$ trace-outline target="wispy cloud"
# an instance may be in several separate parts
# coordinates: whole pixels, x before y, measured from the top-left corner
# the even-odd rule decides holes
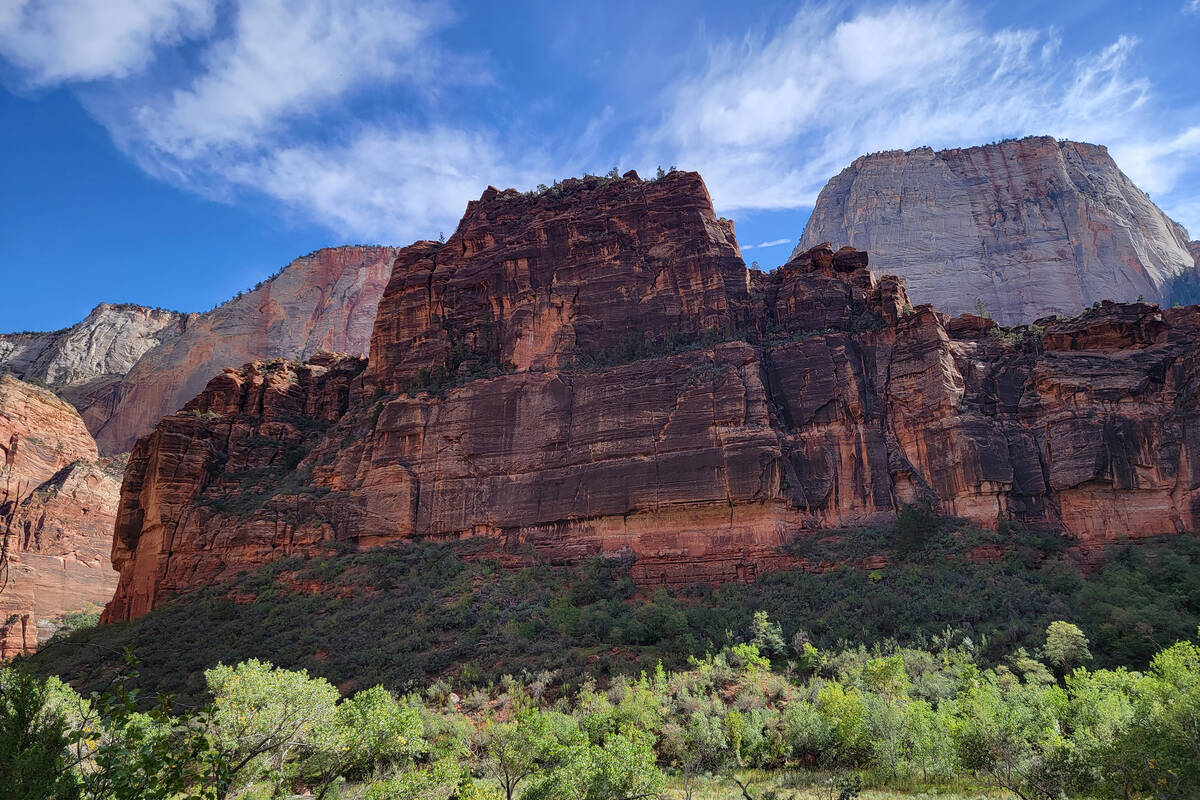
[[[533,185],[539,173],[524,171],[508,161],[490,136],[442,127],[409,130],[400,124],[368,127],[355,133],[344,143],[332,146],[309,143],[274,150],[256,160],[227,165],[226,177],[242,185],[257,188],[334,229],[400,243],[416,238],[451,232],[469,200],[490,183],[501,185]]]
[[[700,71],[676,82],[665,91],[666,114],[643,135],[643,146],[702,172],[723,210],[810,206],[823,184],[860,154],[882,150],[971,145],[1016,135],[1046,134],[1108,144],[1122,167],[1148,190],[1170,194],[1187,171],[1200,163],[1200,150],[1184,130],[1171,131],[1168,115],[1148,115],[1154,87],[1130,67],[1138,41],[1122,36],[1098,51],[1073,59],[1063,58],[1058,31],[1018,29],[987,30],[980,19],[957,2],[916,5],[901,4],[848,14],[833,5],[804,7],[782,29],[712,46]],[[914,46],[915,42],[937,42],[937,47]]]
[[[1163,109],[1150,82],[1134,70],[1138,41],[1121,36],[1096,52],[1066,57],[1060,31],[988,27],[981,16],[955,2],[899,3],[846,12],[844,4],[808,4],[779,28],[708,45],[688,72],[668,81],[656,103],[640,96],[625,109],[663,108],[661,115],[599,107],[577,130],[530,130],[493,116],[464,114],[442,102],[462,87],[492,80],[484,58],[448,49],[445,33],[456,17],[446,0],[0,0],[0,52],[16,69],[23,87],[71,86],[125,152],[150,174],[207,196],[229,198],[256,192],[348,239],[402,242],[452,228],[466,203],[488,184],[530,186],[564,174],[616,164],[674,164],[702,171],[721,212],[810,206],[824,182],[861,154],[883,149],[975,144],[1014,135],[1047,134],[1108,144],[1118,163],[1179,221],[1200,232],[1200,209],[1183,186],[1200,173],[1200,130],[1190,109]],[[747,245],[747,250],[788,244],[779,240]],[[537,100],[515,96],[515,107]]]
[[[439,4],[380,2],[297,2],[285,0],[262,0],[240,6],[231,36],[214,44],[203,56],[204,70],[186,85],[136,107],[135,121],[149,144],[168,157],[187,160],[227,146],[253,146],[282,125],[364,85],[394,83],[423,84],[431,80],[437,49],[424,47],[450,14]]]
[[[741,250],[746,250],[767,248],[790,244],[793,240],[786,237],[774,240],[766,241],[756,244],[751,244],[742,246]]]
[[[0,4],[0,52],[23,70],[25,80],[32,86],[48,86],[64,82],[126,77],[145,68],[159,47],[206,34],[213,26],[216,0],[162,0],[156,3],[133,0],[75,0],[68,2],[49,0],[7,0]]]
[[[468,200],[489,183],[526,178],[501,154],[492,131],[436,123],[427,112],[442,89],[488,79],[478,60],[445,52],[436,37],[455,17],[443,0],[238,0],[225,6],[233,13],[220,33],[193,42],[196,51],[189,67],[121,81],[152,63],[156,52],[213,29],[213,0],[168,0],[152,15],[141,0],[79,0],[85,16],[107,19],[102,11],[112,8],[115,16],[96,45],[86,24],[70,23],[59,5],[29,0],[15,14],[0,18],[0,52],[22,68],[30,85],[72,84],[95,78],[116,79],[85,87],[84,104],[106,125],[116,142],[149,174],[211,197],[231,197],[246,191],[262,194],[348,238],[401,242],[453,226]],[[395,108],[365,119],[346,104],[366,91],[387,91]],[[85,59],[71,55],[82,46],[96,51]]]

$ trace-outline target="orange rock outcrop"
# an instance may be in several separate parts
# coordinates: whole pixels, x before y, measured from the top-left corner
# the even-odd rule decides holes
[[[52,621],[62,614],[109,601],[117,581],[109,559],[113,524],[119,497],[119,467],[99,460],[96,445],[74,408],[47,391],[7,376],[0,376],[0,535],[5,557],[0,576],[0,660],[33,651],[54,629]]]
[[[112,556],[121,578],[105,619],[138,617],[166,598],[277,558],[336,541],[366,547],[414,537],[488,537],[499,546],[531,545],[547,557],[569,559],[592,553],[633,554],[639,582],[675,586],[747,578],[787,560],[780,546],[812,531],[888,520],[902,504],[922,501],[989,526],[1002,516],[1059,527],[1081,540],[1198,530],[1200,476],[1196,379],[1200,309],[1105,304],[1076,318],[1007,329],[979,317],[950,318],[927,306],[911,306],[901,280],[871,273],[865,252],[819,244],[769,275],[744,267],[730,224],[716,218],[699,175],[675,172],[657,181],[584,179],[534,197],[488,189],[445,244],[422,242],[399,251],[374,329],[370,359],[324,355],[303,365],[276,359],[222,372],[180,413],[167,417],[134,447],[123,487]]]

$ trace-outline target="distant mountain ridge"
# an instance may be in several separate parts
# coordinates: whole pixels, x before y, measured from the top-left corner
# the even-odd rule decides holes
[[[1190,248],[1186,230],[1163,213],[1116,165],[1105,147],[1044,137],[1030,137],[976,147],[935,151],[927,147],[862,155],[828,183],[820,194],[795,252],[800,253],[824,241],[843,243],[869,252],[873,268],[902,276],[915,303],[929,303],[950,314],[974,311],[980,303],[1003,324],[1016,324],[1055,314],[1072,315],[1100,300],[1171,303],[1170,286],[1175,275],[1196,269],[1197,248]]]
[[[322,249],[298,259],[269,280],[207,312],[187,314],[127,304],[100,304],[81,323],[56,332],[0,334],[0,371],[6,368],[19,378],[50,386],[78,409],[103,454],[125,452],[162,417],[184,406],[219,370],[263,358],[306,358],[321,350],[366,354],[375,310],[389,276],[395,249],[387,246],[346,246]]]
[[[134,304],[100,303],[82,320],[74,325],[57,331],[9,333],[0,334],[0,364],[25,380],[50,385],[72,385],[111,375],[124,375],[150,349],[177,336],[183,329],[183,320],[189,315],[169,310],[150,308]]]

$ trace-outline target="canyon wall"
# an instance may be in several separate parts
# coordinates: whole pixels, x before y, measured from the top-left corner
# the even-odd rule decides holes
[[[745,269],[730,225],[716,218],[699,175],[674,172],[658,180],[585,178],[534,196],[488,189],[446,243],[421,242],[398,252],[372,334],[370,359],[324,355],[303,364],[277,358],[223,371],[181,412],[168,416],[134,447],[123,484],[112,554],[121,579],[105,620],[138,617],[165,599],[280,557],[339,542],[365,547],[416,537],[485,537],[499,546],[530,545],[550,559],[597,553],[632,553],[637,581],[673,586],[747,578],[789,560],[782,546],[814,531],[890,520],[900,505],[922,501],[989,526],[1002,517],[1058,527],[1087,545],[1113,538],[1199,530],[1200,424],[1196,374],[1200,309],[1107,303],[1076,318],[1015,328],[910,303],[902,280],[872,273],[866,252],[816,245],[771,274]]]
[[[224,367],[240,365],[251,360],[278,357],[303,359],[319,351],[366,353],[378,301],[388,280],[395,251],[389,247],[350,246],[320,250],[296,260],[272,279],[208,312],[189,315],[131,306],[101,305],[80,324],[53,334],[0,334],[0,367],[6,367],[18,377],[50,385],[77,407],[103,454],[129,451],[137,437],[150,431],[159,418],[178,409]]]
[[[63,330],[43,333],[33,332],[0,334],[0,364],[22,379],[55,386],[78,385],[126,374],[147,351],[179,335],[185,314],[129,304],[117,305],[101,303],[83,321]]]
[[[0,579],[0,660],[31,652],[53,632],[53,619],[63,614],[108,602],[118,580],[110,561],[112,533],[118,502],[123,462],[113,463],[99,458],[96,445],[75,409],[49,392],[6,375],[0,377],[0,542],[4,555]]]
[[[975,310],[979,301],[1003,324],[1026,323],[1051,314],[1072,315],[1100,300],[1164,302],[1171,275],[1195,267],[1185,230],[1162,213],[1118,168],[1104,147],[1038,136],[967,149],[894,151],[860,157],[825,186],[797,247],[797,253],[824,241],[843,242],[868,252],[876,269],[902,276],[915,302],[930,303],[951,315]]]

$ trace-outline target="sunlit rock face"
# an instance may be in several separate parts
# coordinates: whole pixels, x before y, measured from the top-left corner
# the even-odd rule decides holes
[[[54,631],[53,620],[63,614],[108,602],[118,581],[110,561],[112,531],[119,497],[120,466],[99,459],[95,443],[75,409],[46,390],[7,376],[0,376],[0,530],[7,564],[0,574],[0,660],[32,652]]]
[[[129,304],[117,305],[99,304],[82,322],[60,331],[12,333],[0,334],[0,365],[23,379],[56,386],[85,384],[96,379],[127,373],[147,351],[178,335],[184,315],[176,312]]]
[[[1164,302],[1171,276],[1194,267],[1185,229],[1168,218],[1120,170],[1103,147],[1042,136],[965,149],[894,151],[862,156],[825,185],[797,248],[799,252],[823,241],[843,242],[869,253],[874,269],[901,276],[915,302],[932,304],[951,315],[975,311],[979,302],[1002,324],[1026,323],[1051,314],[1072,315],[1101,300]]]
[[[136,618],[167,598],[288,554],[310,553],[332,541],[367,547],[419,537],[481,537],[497,547],[531,546],[550,559],[598,554],[632,554],[639,583],[672,586],[743,579],[790,561],[780,546],[819,530],[887,521],[901,505],[921,501],[988,526],[1005,517],[1058,527],[1083,542],[1197,529],[1197,339],[1200,311],[1107,303],[1076,318],[1009,330],[978,316],[949,317],[927,305],[912,305],[901,279],[873,274],[865,251],[818,244],[771,273],[745,269],[730,225],[716,218],[699,175],[674,172],[657,181],[587,179],[536,197],[488,189],[446,243],[422,242],[398,251],[372,336],[370,358],[324,354],[303,364],[278,358],[223,371],[180,413],[168,416],[133,449],[123,484],[112,555],[121,580],[105,619]]]
[[[208,312],[187,314],[129,305],[100,305],[83,321],[65,331],[0,335],[0,364],[21,378],[50,385],[77,407],[103,454],[127,452],[139,436],[151,431],[159,419],[181,408],[221,369],[259,359],[278,357],[303,359],[321,350],[366,354],[378,302],[390,276],[395,250],[389,247],[347,246],[320,250],[296,260],[270,280]]]

